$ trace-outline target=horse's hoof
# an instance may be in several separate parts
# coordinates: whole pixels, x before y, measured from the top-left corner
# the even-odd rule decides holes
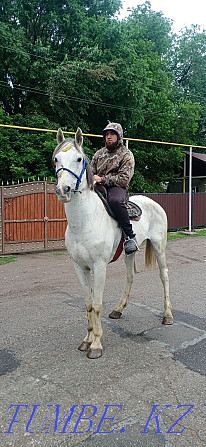
[[[98,348],[99,349],[88,349],[87,356],[90,359],[96,359],[102,356],[102,349]]]
[[[90,342],[86,342],[84,340],[78,348],[78,350],[82,351],[84,352],[88,350],[91,344]]]
[[[120,318],[122,315],[122,313],[118,311],[114,310],[109,314],[109,318],[114,319],[120,319]]]
[[[167,325],[172,325],[173,323],[173,317],[166,316],[168,317],[164,317],[162,321],[162,324]]]

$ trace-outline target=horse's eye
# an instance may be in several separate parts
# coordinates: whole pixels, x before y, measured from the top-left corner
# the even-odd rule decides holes
[[[55,156],[55,161],[54,159],[55,163],[57,162],[57,158]]]
[[[82,158],[80,156],[78,159],[77,157],[77,162],[81,162],[82,160]]]

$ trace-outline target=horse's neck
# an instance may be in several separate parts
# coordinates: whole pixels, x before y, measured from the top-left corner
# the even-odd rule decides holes
[[[101,202],[95,192],[90,190],[88,187],[81,192],[82,193],[78,192],[74,193],[72,197],[71,202],[65,204],[65,210],[67,218],[68,224],[71,230],[76,231],[80,229],[85,229],[87,232],[87,228],[91,226],[101,218],[102,213],[102,209]]]
[[[107,264],[112,259],[117,249],[121,236],[121,231],[115,220],[111,218],[105,209],[102,202],[96,193],[88,188],[79,193],[78,192],[72,195],[71,202],[65,204],[65,208],[68,224],[66,235],[66,245],[72,257],[76,259],[82,256],[89,251],[94,248],[94,253],[101,253],[107,251],[104,253]],[[82,255],[79,254],[79,248]]]

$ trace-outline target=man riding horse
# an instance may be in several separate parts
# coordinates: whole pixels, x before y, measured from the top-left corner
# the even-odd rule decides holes
[[[128,200],[128,185],[134,173],[134,168],[135,164],[134,157],[131,151],[123,145],[123,131],[122,126],[118,123],[110,123],[103,129],[103,134],[105,141],[105,146],[96,152],[93,157],[90,165],[94,176],[94,180],[98,186],[101,185],[106,189],[108,202],[119,224],[123,231],[124,237],[124,247],[126,255],[139,250],[130,221],[126,203]]]
[[[162,207],[156,202],[142,195],[132,197],[132,202],[142,209],[141,220],[132,222],[136,235],[135,239],[132,228],[124,209],[128,185],[134,171],[134,162],[133,155],[122,145],[122,127],[114,123],[104,128],[106,143],[106,147],[97,152],[92,162],[94,175],[88,164],[82,147],[83,137],[81,129],[77,129],[74,140],[65,138],[60,128],[57,134],[58,145],[53,154],[56,167],[57,186],[56,191],[59,201],[65,204],[65,211],[68,223],[65,235],[65,245],[73,261],[75,269],[83,289],[87,314],[87,333],[78,349],[87,352],[87,358],[96,359],[102,356],[102,348],[101,339],[103,334],[101,322],[102,305],[107,266],[114,257],[120,241],[122,230],[106,211],[94,189],[93,181],[93,174],[98,185],[101,181],[107,188],[110,197],[118,197],[119,207],[117,213],[120,223],[129,239],[125,243],[128,256],[124,257],[126,268],[126,283],[121,296],[117,304],[109,316],[116,319],[120,318],[129,300],[134,277],[136,271],[135,264],[136,238],[139,245],[146,240],[145,253],[145,262],[146,266],[152,266],[155,259],[158,263],[160,276],[164,290],[164,309],[163,324],[168,325],[173,324],[172,307],[169,296],[169,280],[165,254],[167,239],[167,216]],[[132,252],[128,247],[129,243],[134,243]],[[110,195],[111,190],[118,191],[116,195]]]

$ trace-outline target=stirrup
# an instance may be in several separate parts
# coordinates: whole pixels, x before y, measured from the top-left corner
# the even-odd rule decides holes
[[[139,251],[139,248],[137,243],[136,238],[129,238],[124,241],[124,246],[125,254],[128,255],[134,252]]]

